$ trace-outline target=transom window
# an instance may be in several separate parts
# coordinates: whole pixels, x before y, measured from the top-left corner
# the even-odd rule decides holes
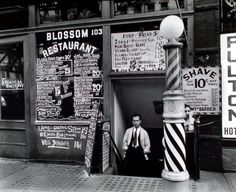
[[[114,16],[126,14],[143,13],[156,11],[171,10],[180,8],[184,8],[184,0],[141,0],[124,0],[126,1],[118,0],[114,0]]]
[[[64,21],[75,20],[99,17],[101,16],[101,1],[85,0],[87,1],[67,0],[54,0],[50,1],[46,0],[39,0],[37,4],[37,5],[39,12],[39,23],[42,24],[54,22]]]

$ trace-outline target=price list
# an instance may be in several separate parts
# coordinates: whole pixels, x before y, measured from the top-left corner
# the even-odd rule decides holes
[[[111,35],[112,59],[112,70],[116,72],[140,71],[148,71],[161,70],[165,70],[166,66],[165,65],[165,52],[163,46],[167,40],[162,39],[160,35],[158,30],[151,30],[153,31],[132,32],[118,33],[114,33]]]
[[[91,114],[91,118],[90,123],[88,134],[87,142],[85,154],[85,167],[87,172],[90,173],[91,169],[92,155],[93,157],[94,142],[95,138],[96,128],[97,124],[96,124],[98,116],[98,110],[94,110]]]
[[[47,80],[37,81],[37,93],[36,102],[37,106],[36,110],[37,112],[37,116],[39,120],[47,120],[60,119],[65,118],[72,117],[74,113],[73,104],[73,77],[65,77],[63,78],[57,78],[59,79],[55,81],[53,80]]]
[[[79,75],[74,77],[74,101],[75,117],[80,120],[89,119],[94,110],[97,110],[98,105],[99,101],[102,97],[102,76],[101,69],[99,69],[98,60],[101,57],[97,54],[85,54],[81,55],[76,55],[74,62],[74,68],[75,74]]]
[[[182,71],[183,79],[182,77],[183,90],[185,95],[186,103],[191,106],[194,112],[200,114],[218,114],[220,110],[220,105],[219,107],[220,102],[219,95],[219,76],[220,72],[218,67],[214,67],[209,66],[205,67],[199,67],[183,68]]]
[[[100,55],[98,54],[81,53],[72,56],[68,55],[61,57],[37,58],[37,96],[36,100],[37,108],[37,116],[39,120],[71,119],[80,120],[89,120],[93,111],[97,109],[98,104],[101,100],[103,95],[102,90],[102,74],[100,64]],[[72,60],[68,60],[69,57]]]
[[[41,125],[37,127],[42,146],[49,148],[65,149],[70,150],[68,149],[73,149],[85,152],[85,150],[89,127],[84,125],[85,126],[71,125]]]
[[[69,55],[62,57],[51,57],[47,58],[37,59],[37,76],[54,76],[56,75],[61,76],[59,75],[69,76],[73,75],[72,64],[72,60],[65,60],[65,57],[68,58],[70,58],[70,56]]]

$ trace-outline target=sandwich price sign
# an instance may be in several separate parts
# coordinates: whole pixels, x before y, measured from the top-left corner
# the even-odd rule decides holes
[[[236,138],[236,33],[229,33],[227,34],[222,34],[221,37],[221,57],[222,77],[222,137],[225,138]]]

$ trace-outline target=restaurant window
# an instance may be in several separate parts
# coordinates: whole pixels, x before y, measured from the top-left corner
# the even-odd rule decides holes
[[[1,19],[0,30],[7,29],[19,28],[28,27],[28,1],[26,0],[13,0],[9,1],[0,1],[0,17]]]
[[[1,100],[0,111],[0,119],[5,120],[22,120],[25,118],[24,95],[24,74],[23,47],[23,43],[15,43],[13,44],[0,45],[0,80],[1,84],[0,91]]]
[[[36,79],[37,85],[36,96],[37,94],[36,106],[37,120],[43,121],[58,120],[73,120],[86,121],[90,120],[92,113],[98,105],[102,111],[103,95],[102,55],[102,27],[89,27],[87,28],[78,28],[74,29],[60,30],[38,33],[37,35],[38,55],[36,63],[37,68]]]
[[[181,8],[181,9],[184,8],[184,0],[177,0],[179,1],[173,0],[128,0],[124,1],[118,0],[114,0],[114,14],[115,16],[120,15],[127,14],[142,13],[158,11],[171,10]]]
[[[50,1],[46,0],[38,0],[36,5],[38,9],[39,17],[39,21],[37,21],[41,24],[57,22],[64,21],[76,20],[92,18],[97,17],[101,17],[101,5],[102,1],[97,1],[89,0],[83,1],[69,0],[63,1],[65,0],[54,0]]]

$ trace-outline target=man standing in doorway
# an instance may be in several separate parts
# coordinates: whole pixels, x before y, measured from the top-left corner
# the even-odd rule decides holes
[[[186,112],[185,120],[184,124],[186,132],[193,132],[194,130],[194,122],[195,120],[193,116],[192,108],[187,104],[185,104],[185,114]]]
[[[147,162],[149,159],[148,155],[150,152],[150,139],[148,134],[146,130],[144,130],[141,126],[142,118],[140,114],[136,114],[132,115],[132,122],[133,126],[132,127],[127,129],[124,136],[123,140],[124,160],[124,168],[125,174],[129,175],[138,176],[145,176],[145,170]]]

